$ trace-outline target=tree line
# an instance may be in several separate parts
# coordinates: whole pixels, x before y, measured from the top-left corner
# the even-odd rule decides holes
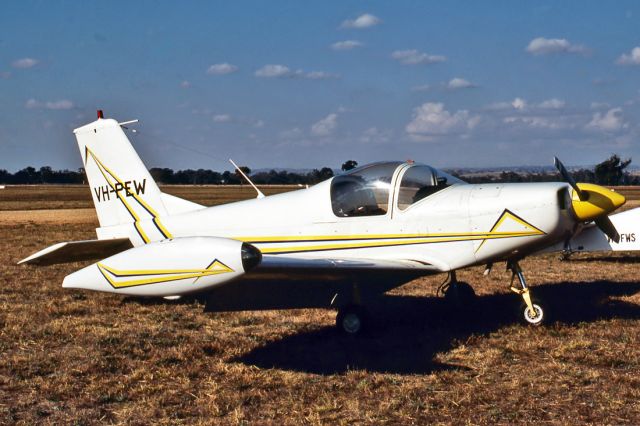
[[[205,169],[189,169],[175,171],[169,168],[152,168],[148,171],[158,183],[167,184],[203,185],[207,184],[222,185],[235,185],[247,183],[239,173],[226,171],[221,172]],[[83,184],[87,182],[85,172],[83,168],[76,170],[54,170],[50,167],[42,167],[38,169],[27,167],[14,173],[10,173],[6,170],[0,168],[0,184]],[[244,173],[251,176],[252,181],[257,184],[289,184],[312,185],[332,177],[334,173],[331,168],[325,167],[304,173],[271,170],[267,172],[252,173],[248,167],[241,167]]]
[[[219,172],[207,169],[189,169],[175,171],[169,168],[151,168],[150,173],[157,182],[163,184],[175,184],[198,185],[208,184],[225,185],[236,185],[246,183],[238,171],[232,172],[227,171]],[[574,170],[571,173],[576,181],[612,186],[623,185],[640,185],[640,176],[634,176],[625,171],[631,163],[631,159],[623,160],[615,154],[591,169]],[[14,173],[0,168],[0,184],[82,184],[87,182],[84,169],[72,170],[54,170],[50,167],[42,167],[38,169],[27,167]],[[244,173],[250,176],[255,184],[286,185],[291,184],[312,185],[332,177],[335,173],[331,168],[325,167],[307,172],[293,172],[282,170],[259,171],[254,173],[247,167],[241,167]],[[561,181],[559,173],[533,173],[506,171],[499,173],[488,173],[469,176],[460,170],[452,170],[452,174],[470,183],[485,183],[532,182]],[[341,170],[346,171],[359,166],[355,160],[349,160],[342,164]]]
[[[631,159],[622,160],[618,155],[612,154],[609,158],[598,164],[592,169],[583,169],[569,171],[576,182],[592,183],[609,186],[632,185],[640,185],[640,176],[631,174],[625,171],[631,163]],[[508,171],[504,171],[498,174],[492,174],[468,176],[462,176],[454,171],[451,173],[470,183],[500,183],[523,182],[542,182],[563,181],[559,173],[531,173]]]

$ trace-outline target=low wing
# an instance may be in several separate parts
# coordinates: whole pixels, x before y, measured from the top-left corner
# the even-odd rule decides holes
[[[339,271],[386,270],[406,270],[437,271],[435,266],[424,262],[413,260],[362,259],[354,258],[312,259],[291,257],[272,255],[264,255],[260,264],[254,272],[259,273],[272,272],[281,270],[286,271],[298,270],[311,271],[315,270],[320,271],[332,270]]]
[[[50,265],[55,264],[98,259],[108,257],[133,247],[131,241],[127,238],[115,238],[117,239],[90,240],[67,242],[59,243],[46,248],[18,262],[20,264]]]
[[[237,281],[214,289],[206,295],[206,305],[205,310],[210,312],[247,310],[337,307],[350,302],[354,297],[353,291],[358,291],[357,299],[365,300],[374,297],[408,282],[418,277],[440,272],[435,266],[412,260],[337,259],[308,259],[269,255],[265,255],[259,265]]]

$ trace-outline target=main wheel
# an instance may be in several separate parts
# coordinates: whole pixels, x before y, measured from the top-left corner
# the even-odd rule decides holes
[[[444,294],[445,300],[451,305],[458,308],[468,307],[473,305],[477,298],[476,294],[471,285],[465,282],[458,282],[455,284],[450,285]]]
[[[525,303],[522,310],[524,322],[528,324],[534,326],[539,326],[545,322],[545,317],[543,308],[537,303],[533,303],[532,305],[535,312],[532,311]]]
[[[348,305],[338,311],[336,318],[336,326],[339,330],[347,335],[355,336],[361,334],[366,327],[367,319],[366,311],[361,306],[355,305]]]

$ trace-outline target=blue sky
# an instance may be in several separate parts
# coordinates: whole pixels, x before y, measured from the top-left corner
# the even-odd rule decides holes
[[[467,167],[550,164],[556,154],[568,164],[594,164],[614,152],[640,160],[640,8],[638,1],[594,2],[514,1],[282,2],[248,1],[220,2],[20,2],[3,2],[0,14],[0,167],[15,171],[28,165],[75,169],[82,165],[71,129],[93,120],[98,107],[117,120],[141,119],[131,139],[148,167],[228,169],[227,157],[254,168],[275,167],[307,168],[324,166],[337,167],[348,158],[364,162],[388,159],[412,159],[441,167]]]

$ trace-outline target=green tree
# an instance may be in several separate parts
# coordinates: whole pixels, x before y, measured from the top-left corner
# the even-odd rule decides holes
[[[624,183],[624,169],[628,167],[632,161],[631,158],[623,161],[617,154],[614,154],[606,160],[600,163],[595,166],[595,179],[598,184],[615,186]]]
[[[348,160],[342,164],[341,169],[343,171],[347,171],[355,168],[358,166],[358,162],[354,160]]]

